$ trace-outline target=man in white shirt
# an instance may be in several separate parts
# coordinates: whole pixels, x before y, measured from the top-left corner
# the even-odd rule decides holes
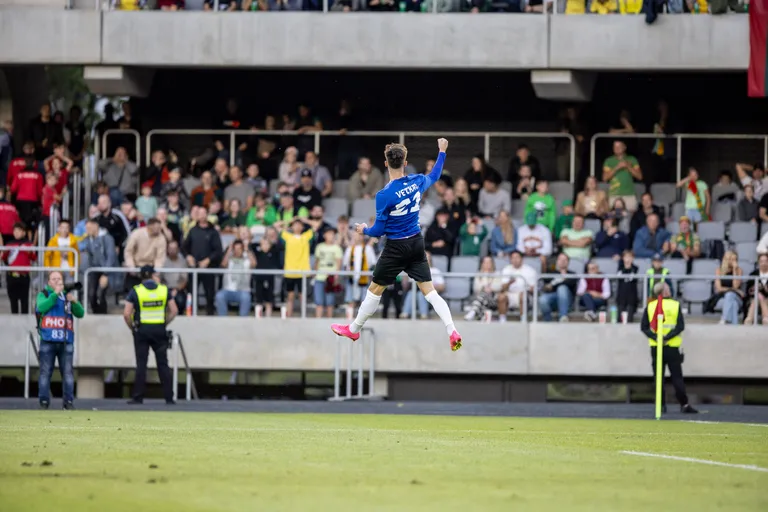
[[[768,191],[768,178],[765,177],[765,170],[762,163],[751,165],[743,163],[737,163],[735,167],[737,172],[738,178],[741,184],[742,188],[747,185],[752,185],[755,198],[759,201]]]
[[[500,322],[505,322],[507,312],[510,308],[515,309],[521,309],[525,301],[524,294],[528,294],[530,300],[530,295],[536,285],[538,277],[537,271],[528,265],[523,264],[523,255],[518,251],[513,251],[510,257],[511,264],[506,266],[502,271],[503,284],[502,289],[497,298]]]
[[[520,227],[517,231],[517,244],[516,249],[525,256],[539,256],[542,262],[542,268],[546,268],[546,261],[553,251],[552,235],[549,229],[545,226],[537,223],[536,212],[531,212],[525,217],[526,225]]]

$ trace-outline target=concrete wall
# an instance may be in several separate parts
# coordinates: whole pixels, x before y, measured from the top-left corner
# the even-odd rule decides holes
[[[598,16],[472,15],[452,14],[427,15],[391,13],[278,13],[134,12],[45,9],[0,8],[0,63],[103,64],[135,66],[343,68],[478,69],[519,70],[542,69],[602,70],[745,70],[748,62],[748,20],[746,15],[700,16],[663,16],[648,27],[640,16]]]
[[[465,338],[464,349],[451,353],[442,326],[438,321],[415,321],[372,320],[370,324],[376,334],[376,369],[382,373],[433,373],[502,375],[647,376],[651,371],[648,345],[637,325],[551,324],[489,324],[460,322],[458,326]],[[182,336],[191,367],[200,370],[220,369],[329,371],[333,369],[337,338],[329,331],[327,320],[291,320],[243,318],[202,318],[179,318],[171,327]],[[763,328],[690,324],[685,333],[686,375],[696,377],[768,378],[768,345]],[[89,316],[78,322],[79,340],[76,346],[76,365],[81,368],[132,368],[135,364],[131,335],[120,316]],[[3,333],[0,339],[0,366],[23,366],[27,341],[26,334],[35,323],[32,317],[2,316]]]

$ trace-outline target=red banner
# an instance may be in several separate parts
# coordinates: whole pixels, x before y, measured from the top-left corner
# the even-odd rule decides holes
[[[749,26],[750,48],[750,58],[748,72],[748,95],[751,97],[766,97],[768,92],[766,89],[767,81],[766,75],[768,68],[765,63],[768,58],[768,0],[752,0],[749,6]]]

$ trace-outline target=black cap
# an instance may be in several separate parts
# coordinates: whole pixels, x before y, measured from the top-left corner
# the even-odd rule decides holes
[[[300,175],[301,178],[308,177],[312,178],[312,171],[309,169],[306,168],[301,170]]]
[[[140,273],[141,277],[151,278],[155,271],[154,267],[151,265],[145,265],[140,268]]]
[[[652,258],[652,260],[659,261],[663,261],[664,259],[663,255],[659,253],[655,253]]]
[[[450,211],[445,208],[439,208],[441,209],[437,210],[436,215],[442,215],[440,214],[446,215],[450,215]]]

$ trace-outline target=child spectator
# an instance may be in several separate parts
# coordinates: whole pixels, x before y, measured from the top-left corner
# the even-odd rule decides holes
[[[597,318],[597,310],[606,305],[611,293],[611,289],[609,280],[601,275],[597,263],[590,261],[587,265],[587,273],[595,277],[581,278],[578,283],[577,294],[580,298],[581,305],[586,309],[584,316],[587,321],[592,322]]]
[[[257,192],[254,197],[253,201],[253,205],[249,210],[246,217],[245,224],[255,234],[263,234],[265,228],[275,223],[277,219],[277,212],[274,206],[267,202],[265,195]]]
[[[256,259],[256,267],[261,270],[277,270],[282,268],[280,250],[279,246],[273,244],[269,237],[265,236],[261,238],[258,246],[252,245]],[[275,275],[254,275],[253,283],[255,291],[255,299],[257,304],[263,306],[264,310],[264,316],[271,317],[274,303],[274,297]]]
[[[46,175],[54,174],[57,178],[56,187],[56,191],[61,197],[65,194],[69,181],[69,173],[72,165],[72,161],[68,159],[64,160],[53,155],[46,168],[47,172]],[[67,163],[67,167],[63,167],[65,162]]]
[[[51,208],[53,207],[58,210],[61,198],[56,190],[58,179],[55,174],[51,173],[46,176],[46,183],[42,192],[42,223],[47,226],[50,220]]]
[[[322,233],[323,241],[316,246],[314,253],[316,273],[314,283],[314,297],[316,308],[316,318],[322,318],[324,310],[327,318],[332,317],[336,303],[336,294],[342,291],[341,284],[341,277],[332,274],[340,270],[344,253],[341,247],[335,242],[336,234],[335,229],[331,228]]]
[[[487,236],[488,230],[478,217],[471,217],[465,224],[461,226],[459,234],[460,244],[460,252],[462,256],[480,256],[482,243]]]
[[[181,177],[181,169],[178,167],[173,167],[168,174],[168,181],[162,187],[161,196],[167,200],[169,195],[172,193],[176,194],[180,204],[182,204],[185,208],[189,206],[190,200]]]
[[[260,169],[258,165],[253,163],[247,167],[246,172],[247,174],[246,183],[251,186],[256,194],[263,194],[264,196],[268,195],[268,183],[264,178],[260,176]]]
[[[214,198],[211,202],[209,208],[209,213],[208,218],[210,223],[218,230],[222,221],[225,217],[225,213],[222,209],[222,203],[218,198]]]
[[[674,292],[673,283],[667,280],[666,276],[669,274],[669,270],[664,267],[664,259],[662,254],[658,253],[652,257],[652,266],[646,272],[648,288],[648,296],[650,301],[653,297],[652,291],[654,286],[657,282],[666,283],[670,289],[670,293],[674,298]]]
[[[181,233],[181,222],[186,213],[184,208],[179,201],[179,193],[173,190],[170,190],[166,198],[166,202],[163,206],[167,213],[167,221],[166,225],[171,232],[174,239],[180,243],[182,238]]]
[[[620,197],[614,199],[611,210],[607,211],[606,217],[615,219],[620,222],[625,218],[629,217],[630,213],[627,209],[626,204],[624,199]]]
[[[547,227],[550,232],[554,230],[557,211],[555,201],[553,197],[548,191],[548,182],[545,180],[540,180],[536,182],[536,192],[530,195],[526,203],[525,212],[526,219],[530,213],[535,213],[537,218],[537,223]]]
[[[282,231],[281,238],[285,244],[285,259],[284,268],[286,272],[284,276],[285,290],[287,294],[286,301],[286,313],[287,317],[292,317],[294,302],[296,295],[302,293],[302,274],[293,274],[289,271],[308,271],[312,268],[310,266],[311,242],[314,235],[313,230],[308,230],[304,231],[304,225],[300,218],[294,218],[290,225],[290,231]]]
[[[617,306],[620,316],[623,312],[627,314],[627,323],[633,322],[634,315],[637,309],[638,299],[637,276],[639,269],[634,263],[634,253],[630,250],[625,250],[622,254],[618,267],[618,274],[624,277],[618,281],[617,300]]]
[[[754,189],[752,185],[746,185],[744,188],[744,197],[737,203],[737,221],[757,223],[760,203],[754,198]]]
[[[563,229],[571,228],[573,223],[574,215],[573,201],[569,199],[562,201],[562,211],[555,222],[554,235],[555,239],[559,239]]]
[[[137,198],[135,206],[137,211],[145,221],[156,216],[158,206],[158,202],[156,198],[152,196],[152,190],[150,186],[146,184],[143,184],[141,190],[141,196]]]
[[[491,255],[498,257],[503,257],[508,256],[515,251],[517,241],[516,232],[507,211],[501,211],[496,218],[496,225],[491,233],[490,246]]]
[[[66,219],[62,219],[59,223],[56,234],[52,236],[47,245],[48,248],[57,249],[73,248],[77,251],[79,238],[71,234],[71,225],[70,221]],[[68,251],[53,250],[44,252],[44,265],[48,267],[57,267],[74,269],[77,257],[75,253]],[[67,282],[67,276],[71,277],[72,273],[66,273],[62,275]]]
[[[346,249],[351,243],[351,239],[352,231],[350,226],[348,217],[342,214],[337,220],[337,234],[336,243],[342,247],[342,249]]]

